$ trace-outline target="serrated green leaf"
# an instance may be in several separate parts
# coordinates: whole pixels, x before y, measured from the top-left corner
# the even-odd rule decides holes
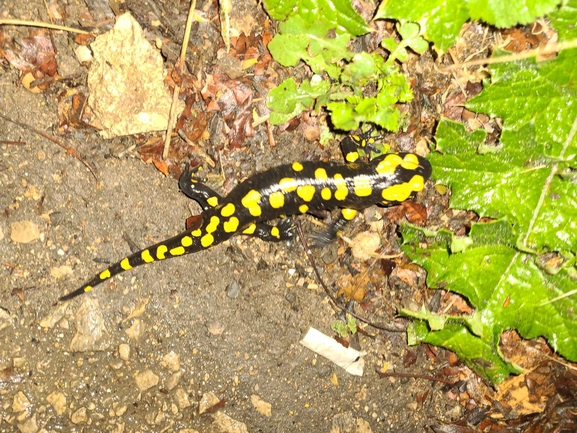
[[[274,124],[280,124],[299,114],[305,109],[310,109],[314,103],[316,98],[328,92],[331,84],[323,80],[320,76],[314,75],[310,81],[303,81],[299,88],[293,78],[289,78],[285,80],[277,87],[271,90],[267,98],[267,105],[277,113],[275,116],[271,116],[270,121]]]
[[[508,27],[518,24],[527,24],[542,16],[554,11],[561,2],[560,0],[515,0],[511,1],[499,0],[470,0],[466,1],[456,0],[416,0],[409,2],[402,0],[391,0],[381,2],[374,19],[396,19],[403,23],[408,21],[420,24],[424,36],[435,44],[436,48],[441,52],[445,52],[455,41],[463,24],[469,19],[480,19],[501,28]]]
[[[467,3],[459,0],[417,0],[409,2],[402,0],[390,0],[381,2],[374,19],[396,19],[402,23],[407,22],[419,23],[421,27],[422,33],[426,39],[432,41],[440,52],[445,52],[455,41],[463,24],[469,19],[469,11],[467,7]]]
[[[442,331],[431,332],[425,321],[417,321],[408,329],[409,337],[409,344],[427,343],[437,346],[444,347],[457,353],[464,363],[482,377],[494,383],[500,383],[511,374],[518,374],[523,370],[513,364],[506,362],[495,350],[495,348],[473,335],[467,328],[454,323],[446,324]],[[405,315],[412,316],[412,313]]]
[[[574,210],[577,205],[577,185],[554,174],[569,169],[570,160],[563,163],[550,159],[545,159],[535,150],[543,146],[538,146],[534,139],[535,134],[526,134],[526,128],[522,128],[519,133],[503,134],[502,143],[503,148],[500,152],[489,154],[479,154],[475,149],[482,144],[471,135],[466,134],[463,125],[441,120],[437,133],[438,150],[445,154],[434,153],[429,158],[435,169],[435,180],[452,187],[451,207],[472,210],[482,216],[497,218],[509,215],[517,222],[516,230],[523,235],[523,242],[527,248],[540,251],[545,249],[577,251],[577,240],[574,229],[577,225],[577,214]],[[477,139],[483,134],[476,132]]]
[[[383,59],[377,55],[372,55],[368,53],[358,53],[353,58],[351,62],[344,67],[341,76],[341,82],[360,88],[370,79],[375,79],[375,75],[378,71],[376,62]]]
[[[560,42],[570,40],[576,37],[576,28],[575,24],[577,21],[577,0],[568,0],[561,8],[551,13],[548,17],[552,25],[558,34]]]
[[[306,22],[311,23],[317,21],[320,17],[333,29],[338,33],[347,33],[354,36],[359,36],[372,31],[365,21],[353,8],[350,0],[265,0],[264,4],[267,11],[272,18],[280,21],[286,19],[290,13],[296,11]]]
[[[577,185],[563,178],[560,174],[572,172],[577,166],[577,106],[573,103],[577,97],[577,83],[574,79],[574,66],[577,61],[577,50],[563,52],[553,61],[541,63],[530,61],[498,65],[491,69],[494,83],[478,96],[467,103],[467,108],[503,118],[504,122],[500,151],[491,155],[469,155],[480,164],[490,164],[492,173],[486,173],[469,181],[474,182],[488,181],[486,189],[481,186],[478,193],[462,204],[467,207],[480,196],[490,191],[494,198],[485,202],[481,199],[477,210],[480,214],[490,216],[497,213],[514,215],[519,224],[519,231],[528,235],[522,240],[528,248],[539,250],[547,249],[577,251],[577,237],[574,232],[577,227]]]
[[[576,263],[577,241],[577,183],[573,174],[577,166],[577,120],[575,67],[577,54],[574,50],[562,51],[556,59],[541,64],[530,60],[501,64],[491,67],[492,80],[482,93],[467,103],[467,108],[502,118],[503,130],[497,146],[485,144],[485,131],[466,132],[464,126],[442,119],[436,133],[437,149],[428,157],[434,167],[433,178],[452,188],[451,207],[476,211],[481,217],[499,218],[491,223],[473,223],[468,238],[457,238],[448,230],[433,233],[409,226],[403,226],[404,251],[428,271],[428,284],[458,293],[467,298],[475,309],[473,315],[460,317],[447,316],[444,328],[436,332],[430,326],[432,313],[409,313],[425,320],[414,339],[452,348],[469,365],[489,380],[500,381],[511,365],[499,351],[499,341],[503,330],[515,329],[526,339],[544,336],[555,350],[571,361],[577,360],[577,273]],[[564,37],[576,37],[574,23],[576,0],[571,0],[552,20],[553,24],[564,28]],[[458,344],[450,344],[445,335],[451,325],[462,338]],[[472,359],[474,347],[486,349],[482,364]]]
[[[325,20],[317,20],[312,23],[307,23],[301,15],[294,15],[280,25],[281,33],[277,34],[269,43],[268,48],[275,60],[285,66],[295,66],[301,60],[307,63],[315,73],[327,72],[333,78],[337,78],[340,71],[338,65],[340,61],[351,59],[354,54],[347,48],[350,41],[350,35],[344,34],[330,37],[330,26]]]
[[[527,24],[534,21],[536,18],[541,17],[554,10],[562,2],[559,0],[495,0],[490,1],[484,0],[468,0],[471,19],[479,19],[500,28],[505,28],[520,24]]]
[[[403,225],[404,251],[412,259],[428,271],[427,283],[430,288],[438,287],[458,293],[466,297],[475,309],[474,315],[460,317],[444,316],[445,325],[441,331],[434,331],[431,327],[425,334],[421,329],[420,340],[454,350],[469,366],[484,377],[497,382],[516,368],[503,357],[499,350],[500,337],[503,331],[515,328],[525,338],[545,337],[553,348],[568,359],[577,360],[577,316],[573,313],[577,308],[577,298],[563,295],[572,293],[577,282],[564,267],[557,275],[548,274],[535,264],[534,257],[519,251],[509,244],[515,236],[515,227],[505,220],[487,224],[476,224],[471,233],[470,245],[461,252],[452,252],[453,234],[445,230],[432,234],[412,225]],[[434,313],[410,312],[406,314],[431,322]],[[472,354],[482,349],[484,360],[472,358]],[[459,344],[451,342],[455,335],[459,335]],[[501,371],[496,376],[494,371]]]
[[[390,52],[394,52],[399,46],[399,44],[392,38],[384,38],[381,43],[382,47],[389,51]]]
[[[297,0],[264,0],[263,2],[266,9],[271,18],[280,21],[286,19],[287,15],[296,8],[300,1]]]
[[[311,97],[316,99],[315,111],[327,106],[332,113],[331,120],[336,129],[348,130],[357,129],[362,122],[370,122],[395,132],[399,127],[400,113],[394,105],[400,102],[409,102],[412,98],[412,91],[407,79],[400,73],[395,65],[387,64],[380,54],[354,53],[348,47],[352,35],[366,32],[368,28],[364,22],[364,27],[352,29],[359,16],[353,10],[349,0],[300,0],[292,9],[286,4],[275,9],[276,5],[267,3],[275,12],[289,10],[287,20],[279,25],[280,31],[267,46],[273,57],[284,66],[295,66],[301,59],[317,74],[327,74],[332,80],[323,87],[324,92],[307,88],[304,82],[299,90],[294,82],[284,83],[269,96],[267,104],[276,114],[271,116],[271,122],[275,123],[287,120],[288,113],[298,114],[303,110],[312,107]],[[407,25],[406,32],[413,37],[418,32],[418,26]]]
[[[420,28],[419,24],[409,22],[405,22],[397,26],[399,33],[403,40],[414,39],[419,36]]]
[[[419,37],[413,40],[410,44],[410,48],[414,51],[419,54],[423,54],[428,50],[429,46],[429,42],[422,37],[419,36]]]

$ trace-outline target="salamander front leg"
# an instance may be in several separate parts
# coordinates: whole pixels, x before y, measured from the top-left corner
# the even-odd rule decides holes
[[[223,201],[223,197],[203,183],[206,179],[195,176],[200,169],[200,165],[190,170],[188,164],[179,179],[179,186],[182,192],[188,197],[198,202],[203,209],[205,210],[216,207]]]
[[[358,135],[350,135],[345,137],[341,142],[341,150],[347,163],[351,163],[357,161],[360,156],[358,150],[363,149],[365,153],[377,150],[375,149],[374,143],[383,137],[379,136],[371,137],[375,129],[373,125],[371,128],[365,132]]]
[[[349,222],[355,218],[357,214],[357,210],[351,209],[346,208],[341,210],[341,215],[324,231],[317,233],[313,234],[309,237],[313,240],[312,247],[321,247],[333,241],[346,225]]]

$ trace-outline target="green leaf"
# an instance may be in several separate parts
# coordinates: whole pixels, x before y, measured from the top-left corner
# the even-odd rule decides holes
[[[559,41],[567,41],[576,37],[575,33],[575,24],[577,21],[577,2],[574,0],[569,0],[559,9],[551,13],[548,17],[555,30],[557,31],[559,37]]]
[[[519,24],[527,24],[542,16],[554,11],[561,2],[560,0],[514,0],[510,1],[500,0],[470,0],[466,1],[458,0],[416,0],[409,2],[402,0],[390,0],[381,2],[374,19],[395,19],[403,23],[408,21],[420,24],[423,34],[428,40],[432,41],[440,52],[445,52],[455,41],[463,24],[470,19],[478,19],[502,28],[509,27]]]
[[[315,110],[320,111],[325,105],[331,112],[331,120],[335,128],[347,131],[358,128],[361,123],[370,122],[392,131],[398,130],[401,116],[395,104],[412,100],[412,91],[408,80],[399,71],[392,56],[387,62],[377,53],[355,53],[348,48],[352,36],[368,31],[368,25],[357,29],[353,24],[359,17],[353,9],[349,0],[336,0],[330,3],[325,0],[303,0],[299,3],[279,4],[267,3],[267,7],[274,11],[274,16],[286,16],[287,20],[279,25],[280,32],[269,43],[268,48],[273,58],[284,66],[295,66],[301,60],[308,64],[315,74],[329,77],[322,86],[312,87],[305,81],[300,87],[290,78],[270,93],[266,104],[273,110],[270,119],[273,124],[286,121],[314,104]],[[400,28],[406,37],[403,47],[412,44],[416,46],[422,42],[417,25],[408,24]],[[399,56],[405,51],[402,47]]]
[[[329,28],[333,29],[338,33],[347,33],[354,36],[359,36],[372,31],[365,21],[354,9],[349,0],[265,0],[264,4],[267,11],[272,18],[280,21],[286,19],[289,14],[296,11],[307,23],[311,24],[319,20],[319,16],[328,24]]]
[[[472,191],[464,184],[459,194],[454,194],[455,206],[474,210],[482,215],[495,216],[510,214],[514,216],[520,225],[519,230],[527,235],[521,240],[527,248],[542,251],[546,249],[577,251],[577,237],[574,232],[577,227],[577,185],[561,175],[572,173],[577,167],[577,105],[573,103],[577,97],[577,82],[573,80],[574,68],[577,61],[577,49],[560,53],[557,59],[542,63],[528,61],[499,65],[492,68],[493,82],[491,86],[467,103],[467,108],[504,119],[500,151],[491,155],[476,155],[473,149],[455,156],[460,159],[469,155],[472,159],[468,162],[487,165],[489,169],[478,173],[467,180],[470,185],[477,184],[479,188],[477,193],[465,198]],[[441,182],[454,182],[455,168],[448,168],[453,175],[442,175]],[[441,148],[446,141],[441,137]]]
[[[263,2],[266,9],[271,18],[275,19],[280,21],[286,19],[287,15],[295,9],[300,2],[297,0],[264,0]]]
[[[317,74],[325,71],[333,78],[338,77],[340,69],[337,65],[342,60],[347,60],[352,58],[354,54],[347,48],[350,41],[350,35],[346,34],[329,37],[331,28],[325,20],[318,20],[308,24],[301,15],[293,15],[279,26],[282,33],[277,34],[269,43],[268,48],[275,60],[285,66],[295,66],[301,60],[305,61]]]
[[[472,335],[468,328],[461,326],[457,323],[452,322],[446,325],[442,330],[435,332],[431,332],[427,322],[423,321],[418,321],[411,324],[408,330],[410,344],[427,343],[437,346],[444,347],[457,353],[464,363],[482,377],[494,383],[499,383],[505,379],[509,374],[518,374],[523,370],[513,364],[506,362],[492,346],[483,340]],[[402,311],[402,314],[412,317],[413,313]]]
[[[422,55],[428,48],[428,43],[425,39],[420,36],[420,26],[415,23],[406,22],[396,26],[402,38],[402,41],[404,45],[408,46],[416,52]]]
[[[425,312],[410,312],[403,309],[403,314],[418,318],[424,321],[417,336],[411,339],[445,347],[452,350],[481,376],[496,383],[504,379],[508,373],[519,372],[517,367],[504,358],[499,349],[500,336],[504,330],[515,329],[525,338],[546,337],[553,349],[572,361],[577,360],[577,318],[574,312],[577,307],[577,298],[569,296],[575,289],[577,281],[565,267],[556,275],[549,274],[537,266],[533,257],[516,249],[511,243],[517,236],[516,228],[505,219],[487,224],[475,224],[471,230],[469,247],[459,253],[451,250],[454,235],[446,230],[432,233],[408,224],[402,227],[404,242],[402,248],[411,259],[428,271],[427,283],[430,288],[438,287],[458,293],[467,298],[476,311],[470,316],[448,316]],[[440,329],[438,325],[444,321],[444,326]]]
[[[562,2],[558,0],[494,0],[490,1],[484,0],[468,0],[471,19],[479,19],[501,28],[511,27],[518,24],[527,24],[533,22],[536,18],[541,17],[554,10]]]
[[[440,52],[444,52],[453,44],[457,37],[462,26],[469,17],[469,13],[466,2],[457,0],[416,0],[409,2],[402,0],[392,0],[381,2],[374,19],[395,19],[403,23],[408,21],[420,24],[422,32],[426,39],[432,41]]]
[[[540,63],[530,60],[498,64],[491,68],[491,79],[483,92],[467,103],[467,108],[501,118],[503,127],[499,143],[492,145],[485,143],[485,131],[466,132],[464,125],[441,119],[436,133],[437,151],[429,155],[435,180],[452,187],[451,206],[474,211],[481,217],[496,218],[491,223],[473,224],[467,237],[457,237],[448,230],[433,232],[410,226],[403,226],[404,251],[427,270],[429,287],[449,290],[464,296],[474,308],[474,313],[461,317],[441,315],[446,324],[439,330],[433,312],[403,312],[420,319],[412,340],[438,344],[452,349],[478,373],[495,382],[502,380],[505,374],[516,369],[500,352],[499,343],[503,330],[514,329],[525,338],[545,337],[553,349],[570,361],[577,361],[577,210],[577,103],[577,84],[575,79],[576,49],[560,52],[556,59]],[[572,0],[573,8],[564,7],[551,18],[552,25],[562,29],[565,38],[576,39],[577,33],[574,24],[576,1]],[[452,338],[459,334],[458,345]]]
[[[271,123],[276,124],[280,124],[301,113],[303,110],[312,108],[316,98],[326,93],[330,87],[330,83],[324,80],[318,75],[314,75],[310,81],[304,81],[299,88],[293,78],[289,78],[285,80],[277,87],[270,91],[267,100],[267,105],[275,111],[271,114]],[[277,113],[274,117],[273,113]]]

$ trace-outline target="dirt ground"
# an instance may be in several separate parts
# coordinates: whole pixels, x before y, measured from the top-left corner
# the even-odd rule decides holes
[[[433,373],[424,347],[408,348],[404,335],[373,330],[374,336],[359,336],[358,347],[366,352],[364,377],[355,377],[298,344],[310,326],[332,336],[330,325],[337,315],[325,293],[318,286],[299,242],[274,244],[242,236],[195,255],[140,267],[67,304],[57,304],[57,299],[131,251],[125,235],[140,248],[181,232],[186,218],[200,209],[178,191],[177,180],[165,177],[130,150],[115,158],[111,148],[131,146],[130,140],[103,140],[94,132],[74,133],[62,138],[98,171],[98,182],[82,164],[46,138],[0,118],[1,140],[22,141],[23,145],[0,144],[0,371],[0,432],[193,432],[243,431],[240,422],[251,432],[431,432],[431,425],[460,418],[463,408],[454,400],[449,400],[439,383],[418,379],[380,378],[376,371],[386,363],[390,370],[401,369],[406,355],[416,356],[419,373]],[[0,70],[0,113],[52,135],[59,123],[54,92],[31,93],[20,86],[16,69]],[[231,151],[223,157],[236,162],[245,175],[319,149],[289,136],[274,148],[259,144],[267,141],[265,131],[258,131],[249,152]],[[12,241],[17,222],[39,232],[38,239],[27,244]],[[221,403],[207,402],[212,392]],[[199,415],[205,405],[213,409]],[[9,12],[18,16],[16,5]]]

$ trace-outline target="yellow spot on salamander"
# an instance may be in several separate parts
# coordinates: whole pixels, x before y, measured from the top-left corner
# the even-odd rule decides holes
[[[279,184],[280,188],[283,192],[287,193],[295,191],[297,187],[297,183],[295,179],[293,178],[284,178],[279,181]]]
[[[106,270],[100,273],[99,277],[101,280],[105,280],[109,278],[110,278],[111,274],[110,275],[110,270]]]
[[[370,178],[368,176],[360,175],[355,177],[353,182],[354,186],[354,193],[359,197],[366,197],[372,195],[372,187]]]
[[[261,196],[259,192],[255,190],[251,190],[242,198],[241,203],[249,212],[253,216],[257,217],[261,215],[262,211],[259,203],[261,199]]]
[[[316,179],[324,181],[328,180],[328,176],[325,169],[321,167],[316,169],[314,174]]]
[[[252,223],[250,223],[242,232],[243,234],[250,235],[254,234],[254,233],[256,229],[256,224]]]
[[[299,172],[303,170],[304,169],[303,165],[299,162],[293,162],[292,167],[293,170],[297,172]]]
[[[223,225],[225,232],[230,233],[236,232],[238,228],[239,224],[239,220],[235,217],[231,217],[229,220],[224,222]]]
[[[83,289],[84,293],[86,293],[92,290],[94,288],[91,286],[87,286]]]
[[[130,263],[128,258],[124,258],[124,259],[120,261],[120,267],[124,270],[126,271],[132,269],[132,267]]]
[[[189,236],[183,236],[180,241],[182,246],[187,247],[191,246],[193,243],[193,239]]]
[[[168,250],[167,246],[165,245],[159,245],[156,251],[156,256],[158,260],[163,260],[166,258],[165,255]]]
[[[214,240],[214,238],[212,234],[208,233],[202,237],[201,240],[201,245],[205,248],[206,248],[213,244]]]
[[[172,256],[179,256],[184,254],[185,252],[185,251],[184,247],[180,246],[178,247],[173,248],[169,251]]]
[[[414,175],[409,182],[410,187],[413,191],[418,192],[422,191],[424,187],[424,178],[420,175]]]
[[[284,205],[284,195],[281,191],[277,191],[272,193],[269,195],[269,202],[272,208],[277,209],[281,209]]]
[[[218,206],[218,197],[214,196],[207,199],[207,203],[212,207],[214,207]]]
[[[395,170],[396,170],[397,166],[403,162],[402,158],[396,154],[387,154],[384,159],[379,162],[376,168],[377,173],[383,175],[390,174],[394,174]]]
[[[332,195],[330,188],[326,187],[321,190],[321,196],[323,200],[327,201],[331,199]]]
[[[382,195],[383,199],[390,201],[394,201],[401,202],[407,199],[410,195],[412,191],[407,183],[401,183],[403,184],[394,185],[383,190]]]
[[[191,232],[191,234],[192,236],[197,237],[201,236],[202,232],[202,230],[201,229],[197,229]]]
[[[212,233],[216,231],[220,222],[220,218],[214,215],[213,215],[210,220],[209,225],[208,223],[205,229],[208,234]]]
[[[234,214],[235,212],[235,207],[233,203],[227,203],[221,210],[221,215],[224,217],[228,217]]]
[[[354,219],[357,214],[357,211],[353,209],[352,209],[344,208],[346,209],[342,209],[341,212],[342,216],[348,221]]]
[[[334,194],[335,198],[340,201],[345,200],[348,195],[348,190],[346,181],[341,174],[338,173],[334,175],[334,183],[337,189]]]
[[[357,161],[359,157],[359,153],[355,151],[354,151],[346,154],[345,158],[348,163]]]
[[[302,185],[297,188],[297,195],[306,202],[310,202],[313,199],[315,191],[315,187],[311,185]]]
[[[306,205],[304,204],[299,206],[299,211],[303,214],[307,213],[309,209],[310,208]]]
[[[271,229],[271,232],[270,232],[273,237],[280,238],[280,231],[277,226],[273,226]]]
[[[406,154],[401,165],[404,168],[408,170],[413,170],[417,169],[419,165],[419,161],[417,156],[413,154]]]
[[[149,263],[154,262],[154,258],[151,255],[149,250],[147,249],[143,251],[142,250],[141,257],[145,263]]]

